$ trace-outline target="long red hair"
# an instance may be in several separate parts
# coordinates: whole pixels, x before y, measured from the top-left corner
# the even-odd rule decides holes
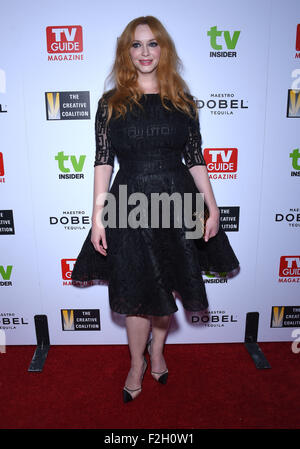
[[[157,74],[158,82],[162,104],[166,109],[170,110],[163,100],[167,99],[170,100],[174,107],[192,116],[191,107],[198,118],[198,112],[196,104],[190,93],[187,85],[179,73],[182,67],[182,62],[177,54],[174,42],[160,21],[153,16],[142,16],[130,21],[118,39],[117,38],[116,54],[112,69],[107,79],[113,80],[115,87],[107,92],[108,112],[108,121],[111,117],[114,109],[117,113],[116,117],[125,116],[128,104],[132,109],[132,102],[141,107],[143,106],[138,102],[142,95],[139,89],[137,81],[138,76],[137,71],[131,60],[129,51],[133,41],[136,27],[141,24],[147,24],[150,28],[161,49],[160,58],[157,68]]]

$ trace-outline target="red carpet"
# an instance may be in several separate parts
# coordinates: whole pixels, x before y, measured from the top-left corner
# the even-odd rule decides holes
[[[143,384],[143,391],[135,401],[127,404],[122,403],[122,388],[129,369],[128,346],[51,346],[42,374],[27,372],[35,346],[8,346],[6,354],[0,354],[1,368],[0,381],[1,391],[0,412],[2,429],[168,429],[227,429],[267,428],[288,429],[300,429],[299,410],[300,397],[299,384],[299,368],[300,354],[293,354],[290,342],[259,343],[272,369],[257,370],[243,344],[216,344],[166,345],[165,356],[169,370],[168,384],[164,386],[152,379],[148,365]]]

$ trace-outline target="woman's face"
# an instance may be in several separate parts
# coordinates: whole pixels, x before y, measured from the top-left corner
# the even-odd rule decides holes
[[[156,70],[157,66],[159,62],[161,49],[156,40],[149,26],[147,25],[138,25],[136,28],[134,38],[130,49],[130,53],[131,59],[134,65],[140,74],[144,74],[151,73]]]

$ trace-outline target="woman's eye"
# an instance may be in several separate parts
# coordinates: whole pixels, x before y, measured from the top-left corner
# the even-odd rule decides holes
[[[136,48],[141,44],[137,42],[136,42],[132,44],[132,47]],[[149,45],[153,47],[155,47],[159,44],[156,42],[151,42]]]

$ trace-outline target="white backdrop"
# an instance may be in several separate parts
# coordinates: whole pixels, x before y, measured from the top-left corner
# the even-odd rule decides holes
[[[43,2],[14,0],[1,5],[0,61],[0,329],[4,330],[7,344],[36,344],[34,314],[47,314],[51,344],[118,344],[127,342],[123,316],[110,312],[107,286],[96,286],[78,289],[69,280],[72,267],[90,227],[93,194],[94,122],[96,107],[114,58],[116,40],[128,22],[141,15],[154,15],[163,23],[173,38],[184,67],[183,75],[199,105],[204,157],[209,164],[211,181],[222,214],[224,228],[241,264],[240,272],[236,276],[218,278],[208,273],[204,274],[210,307],[207,313],[186,313],[177,298],[178,311],[174,316],[167,343],[210,342],[239,342],[244,340],[246,312],[260,312],[258,341],[290,341],[292,330],[300,327],[300,252],[299,237],[300,215],[299,192],[300,158],[299,145],[300,89],[300,1],[261,0],[214,2],[187,0],[183,2],[153,0],[148,4],[131,1],[49,1]],[[53,112],[58,91],[62,113],[64,100],[73,104],[69,115],[54,119],[47,117],[46,95],[53,92]],[[223,153],[223,163],[232,154],[230,171],[220,167]],[[88,116],[76,115],[76,110],[88,112]],[[63,51],[67,36],[69,44],[68,52]],[[57,159],[58,153],[65,158],[62,164]],[[116,159],[114,176],[119,168]]]

